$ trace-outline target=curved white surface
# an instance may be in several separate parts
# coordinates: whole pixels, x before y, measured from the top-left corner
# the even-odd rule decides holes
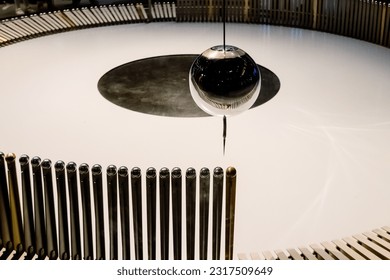
[[[97,90],[97,82],[102,75],[116,66],[141,58],[170,54],[197,54],[222,41],[220,24],[153,23],[105,27],[58,34],[22,42],[0,49],[1,151],[59,160],[90,164],[138,166],[144,170],[151,166],[158,168],[178,166],[184,170],[191,166],[199,169],[204,166],[209,168],[235,166],[238,170],[235,251],[245,253],[298,246],[343,237],[390,223],[390,49],[356,40],[318,32],[280,27],[239,24],[227,24],[227,42],[243,49],[260,64],[277,74],[281,82],[281,89],[273,99],[262,106],[229,119],[226,157],[222,157],[222,120],[218,118],[200,118],[186,119],[151,116],[126,110],[105,100]]]

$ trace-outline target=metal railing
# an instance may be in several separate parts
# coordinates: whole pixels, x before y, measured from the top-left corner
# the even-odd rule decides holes
[[[227,21],[257,24],[266,24],[302,28],[336,34],[363,40],[390,48],[390,3],[382,1],[364,0],[280,0],[276,1],[264,0],[229,0],[227,4]],[[194,22],[214,22],[222,20],[222,6],[223,0],[208,1],[204,0],[178,0],[174,2],[151,2],[146,8],[142,3],[136,4],[123,4],[96,6],[59,10],[6,19],[0,22],[0,47],[23,40],[54,33],[79,29],[109,25],[161,21]]]
[[[309,29],[332,33],[359,39],[388,47],[390,47],[390,3],[386,1],[360,0],[277,0],[273,1],[267,0],[231,0],[227,1],[226,18],[227,22],[238,22],[277,25]],[[215,0],[211,1],[203,0],[177,0],[177,21],[182,22],[207,22],[222,21],[222,10],[223,0]]]
[[[0,152],[0,259],[62,259],[66,260],[123,259],[176,259],[233,259],[236,183],[236,170],[231,166],[224,171],[220,166],[213,169],[203,168],[198,172],[191,167],[182,172],[180,168],[161,168],[158,172],[153,166],[144,171],[144,176],[141,168],[135,167],[130,170],[124,166],[109,165],[105,170],[97,163],[90,168],[85,162],[79,166],[72,162],[57,161],[54,165],[49,159],[31,158],[23,154],[19,159],[19,168],[16,163],[16,157],[13,153],[5,155]]]

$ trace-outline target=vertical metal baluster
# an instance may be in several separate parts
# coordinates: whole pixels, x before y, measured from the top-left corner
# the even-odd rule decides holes
[[[182,178],[181,169],[177,167],[174,167],[171,173],[172,199],[172,209],[173,231],[173,251],[175,260],[181,260],[182,235]]]
[[[126,260],[130,260],[130,218],[129,211],[130,213],[129,202],[129,187],[128,168],[124,166],[121,166],[118,171],[119,189],[120,211],[121,228],[122,244],[122,259]]]
[[[199,219],[200,223],[199,228],[199,257],[202,261],[207,259],[208,243],[208,236],[209,214],[209,204],[210,182],[210,173],[208,168],[202,168],[200,172],[200,176],[199,199]]]
[[[226,207],[225,230],[225,260],[232,260],[233,258],[234,235],[235,215],[236,190],[236,169],[233,167],[228,167],[226,171],[226,202],[225,209]]]
[[[79,208],[78,196],[77,177],[77,165],[73,162],[69,162],[66,166],[68,185],[69,191],[70,213],[70,219],[71,241],[71,255],[73,260],[82,260],[81,239],[80,225]]]
[[[96,163],[91,169],[92,175],[93,184],[94,198],[95,220],[96,240],[96,260],[105,260],[105,243],[104,220],[103,190],[102,183],[102,167]]]
[[[24,249],[23,247],[24,241],[22,221],[21,208],[19,196],[19,191],[17,179],[15,160],[15,154],[11,153],[6,155],[6,159],[8,170],[9,199],[10,204],[10,208],[12,236],[12,240],[14,248],[16,252],[15,258],[18,258],[23,253]]]
[[[59,238],[59,258],[63,260],[70,260],[69,230],[68,219],[67,209],[68,211],[67,201],[66,188],[65,167],[65,163],[62,161],[57,161],[54,166],[55,170],[58,200],[58,213],[57,218],[58,216]]]
[[[188,168],[186,172],[186,231],[187,237],[186,241],[187,245],[187,260],[194,260],[195,256],[195,234],[196,202],[196,170],[193,168]]]
[[[147,206],[147,225],[148,247],[148,260],[156,260],[156,168],[148,168],[146,174],[146,184]]]
[[[169,196],[170,174],[169,169],[165,168],[161,168],[159,176],[160,210],[160,230],[161,260],[169,260],[169,205],[170,201],[169,200]]]
[[[91,202],[89,170],[89,166],[85,163],[84,163],[79,166],[79,172],[80,186],[82,201],[83,228],[84,258],[86,260],[93,260],[94,256],[92,231]]]
[[[107,186],[108,190],[109,222],[109,228],[110,250],[110,260],[118,260],[118,233],[117,210],[118,205],[117,196],[117,169],[115,165],[111,165],[107,167]]]
[[[9,197],[8,192],[7,181],[5,167],[4,154],[0,151],[0,215],[1,231],[1,235],[2,243],[6,250],[8,252],[12,251],[13,248],[11,228],[10,213]]]
[[[212,230],[212,260],[216,260],[220,259],[221,233],[222,206],[223,188],[223,182],[224,172],[222,168],[216,167],[213,174],[213,197]]]
[[[35,239],[34,221],[32,200],[31,181],[30,171],[29,158],[27,155],[22,155],[19,160],[21,169],[22,190],[23,206],[23,214],[24,236],[24,247],[27,254],[26,258],[31,260],[33,256],[34,257],[36,249],[34,245]]]
[[[47,254],[47,247],[45,223],[44,205],[43,186],[42,178],[41,161],[40,157],[33,157],[31,160],[32,171],[33,177],[34,199],[34,204],[35,226],[35,238],[36,236],[35,246],[38,259],[44,259]]]
[[[142,238],[143,234],[142,223],[142,205],[141,182],[141,171],[138,167],[134,167],[131,172],[131,184],[132,194],[133,216],[133,220],[135,251],[135,256],[137,260],[143,260],[143,245]]]
[[[47,246],[47,252],[49,259],[58,259],[58,247],[57,236],[56,223],[54,201],[54,190],[53,185],[52,174],[51,161],[48,159],[44,159],[41,164],[42,168],[44,186],[45,208],[45,222],[46,226]]]

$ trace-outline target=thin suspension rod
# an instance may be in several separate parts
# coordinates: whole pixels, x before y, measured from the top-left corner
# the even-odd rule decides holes
[[[223,155],[225,155],[226,140],[227,130],[227,119],[225,115],[223,117]]]
[[[226,24],[226,0],[223,0],[223,11],[222,9],[223,17],[223,49],[225,53],[226,41],[226,26],[225,28]]]

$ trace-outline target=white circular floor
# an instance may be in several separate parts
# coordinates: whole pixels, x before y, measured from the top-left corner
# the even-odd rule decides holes
[[[218,118],[172,118],[147,115],[130,111],[114,105],[103,98],[97,90],[97,82],[102,75],[114,67],[141,58],[171,54],[197,54],[214,45],[222,44],[222,26],[218,24],[190,24],[173,22],[125,25],[87,29],[43,37],[0,48],[0,150],[44,158],[90,164],[138,166],[144,171],[149,167],[188,168],[235,166],[238,172],[237,189],[235,252],[246,253],[271,249],[283,249],[352,235],[390,223],[390,49],[348,38],[312,31],[272,26],[237,24],[227,24],[227,43],[244,49],[259,64],[273,71],[281,80],[281,89],[275,97],[264,105],[229,119],[226,155],[222,156],[222,120]]]

